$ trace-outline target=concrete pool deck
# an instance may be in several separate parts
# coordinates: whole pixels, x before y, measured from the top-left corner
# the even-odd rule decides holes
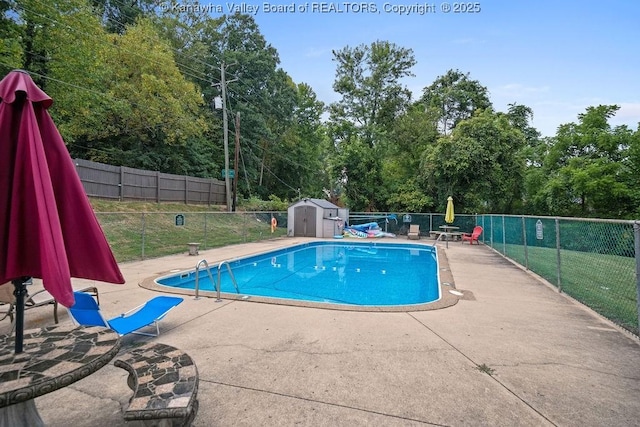
[[[194,299],[190,295],[160,323],[161,336],[152,338],[130,335],[123,338],[123,348],[145,341],[163,342],[185,350],[197,364],[200,381],[198,396],[200,405],[194,426],[309,425],[313,426],[356,425],[396,426],[419,425],[627,426],[640,425],[640,343],[637,338],[623,331],[484,246],[448,242],[448,248],[438,243],[439,250],[446,255],[455,288],[464,295],[451,306],[435,310],[400,312],[361,312],[278,305],[236,300]],[[36,399],[36,406],[49,426],[125,426],[121,413],[132,393],[126,383],[127,372],[110,364],[92,375],[65,388]],[[307,240],[296,238],[285,238],[201,251],[198,258],[185,254],[121,264],[126,285],[95,284],[100,290],[101,307],[106,316],[115,316],[158,294],[138,284],[173,268],[192,269],[199,258],[212,262],[265,251]],[[27,311],[27,327],[54,323],[48,306]],[[68,316],[61,310],[61,322],[69,322]],[[8,321],[3,321],[0,332],[5,334]],[[423,238],[416,243],[433,244]]]

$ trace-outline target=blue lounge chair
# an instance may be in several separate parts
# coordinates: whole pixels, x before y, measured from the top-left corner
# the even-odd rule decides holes
[[[144,304],[118,316],[109,320],[105,319],[100,311],[99,307],[94,299],[91,295],[83,292],[74,292],[75,304],[68,310],[74,322],[82,326],[102,326],[111,328],[121,336],[131,333],[152,336],[158,336],[160,332],[159,329],[159,321],[172,309],[183,301],[181,297],[158,296],[151,299]],[[153,324],[156,326],[156,334],[140,332],[137,330]]]

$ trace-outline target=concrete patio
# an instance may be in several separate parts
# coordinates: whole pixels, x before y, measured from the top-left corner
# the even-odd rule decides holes
[[[464,295],[453,306],[434,310],[402,312],[362,312],[325,309],[208,298],[195,299],[190,295],[162,321],[160,337],[124,336],[123,350],[139,341],[155,340],[183,349],[195,360],[199,373],[199,409],[194,426],[348,425],[409,426],[413,425],[570,426],[640,426],[640,341],[484,246],[451,242],[437,245],[448,261],[451,284]],[[110,364],[92,375],[59,391],[37,398],[36,404],[45,422],[51,426],[125,426],[121,413],[132,393],[126,383],[127,372]],[[114,316],[141,303],[158,293],[138,285],[145,280],[173,269],[194,268],[198,259],[207,259],[209,263],[289,245],[306,239],[287,238],[202,251],[198,257],[181,255],[121,264],[126,285],[94,284],[99,288],[101,307],[106,316]],[[27,311],[28,327],[54,323],[49,306]],[[70,322],[65,310],[61,310],[61,322]],[[0,333],[6,332],[8,321],[0,323]],[[430,240],[420,239],[418,244],[432,244]],[[78,285],[92,282],[77,280]]]

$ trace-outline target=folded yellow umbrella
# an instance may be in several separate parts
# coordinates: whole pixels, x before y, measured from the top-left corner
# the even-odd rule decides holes
[[[445,222],[450,224],[454,222],[454,216],[455,218],[454,211],[453,199],[450,195],[447,200],[447,206],[445,216]]]

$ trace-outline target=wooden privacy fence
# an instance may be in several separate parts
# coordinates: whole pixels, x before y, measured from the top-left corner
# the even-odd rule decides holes
[[[74,159],[77,172],[88,196],[121,200],[142,200],[160,202],[182,202],[186,203],[224,205],[226,202],[224,182],[216,179],[185,176],[104,164],[81,159]]]

